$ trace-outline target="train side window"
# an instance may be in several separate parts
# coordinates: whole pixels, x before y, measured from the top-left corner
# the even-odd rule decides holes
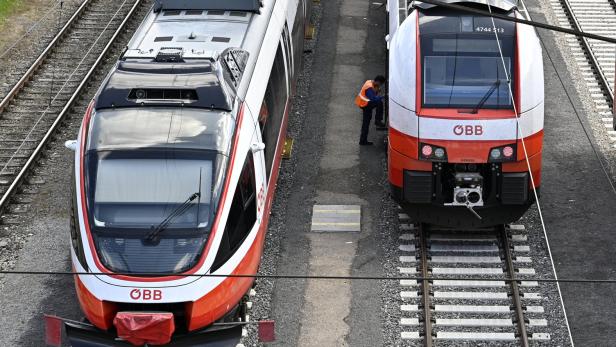
[[[79,263],[86,271],[88,268],[82,243],[81,238],[80,231],[79,218],[76,193],[76,189],[74,184],[75,180],[74,165],[72,169],[71,186],[71,207],[70,230],[71,242]]]
[[[290,81],[294,75],[293,67],[294,63],[294,59],[292,50],[290,33],[289,32],[288,26],[285,22],[285,25],[283,31],[283,41],[285,49],[286,59],[287,65],[287,71],[289,78],[288,80]]]
[[[259,122],[261,127],[262,139],[266,146],[264,150],[266,166],[266,172],[269,178],[275,153],[278,137],[281,127],[289,95],[288,82],[282,43],[280,43],[278,47],[274,62],[272,68],[265,95],[264,101],[267,112],[267,120],[263,123]]]
[[[256,222],[257,217],[256,194],[256,186],[253,154],[249,152],[244,164],[233,198],[227,222],[216,258],[212,267],[213,272],[225,263],[237,250],[249,234]]]

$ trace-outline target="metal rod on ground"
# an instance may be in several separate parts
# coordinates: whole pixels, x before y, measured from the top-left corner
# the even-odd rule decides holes
[[[512,291],[512,299],[515,311],[520,341],[520,345],[524,347],[528,347],[529,345],[523,308],[521,302],[519,290],[517,281],[515,279],[515,269],[513,263],[513,259],[510,246],[508,233],[506,228],[504,225],[498,227],[499,229],[501,240],[505,254],[507,268],[510,278],[514,279],[510,283]]]
[[[421,256],[421,268],[423,280],[422,283],[422,300],[423,304],[424,320],[423,324],[424,328],[424,347],[433,347],[432,334],[431,307],[430,304],[430,285],[428,277],[429,276],[428,255],[428,246],[426,237],[428,225],[423,224],[419,224],[419,244]]]

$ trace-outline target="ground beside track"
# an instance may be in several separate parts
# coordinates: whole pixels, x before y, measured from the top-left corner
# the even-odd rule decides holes
[[[556,78],[554,69],[544,57],[546,76],[546,115],[541,200],[548,234],[557,272],[560,278],[603,279],[616,278],[616,264],[614,260],[616,213],[616,197],[609,184],[560,83]],[[581,346],[611,346],[616,336],[616,284],[561,284],[562,291],[575,345]],[[563,35],[540,30],[540,33],[553,59],[585,127],[589,132],[592,141],[601,151],[599,155],[613,166],[616,161],[616,153],[610,148],[606,130],[578,71],[573,57],[569,51]],[[527,5],[534,20],[556,24],[548,1],[538,0],[526,0]]]

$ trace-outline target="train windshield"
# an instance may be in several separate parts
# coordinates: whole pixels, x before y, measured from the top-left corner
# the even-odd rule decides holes
[[[199,110],[163,109],[129,109],[103,111],[96,113],[92,120],[86,158],[86,191],[88,199],[88,216],[98,255],[106,267],[116,272],[162,274],[183,272],[194,266],[206,243],[217,208],[223,183],[230,141],[233,135],[233,120],[230,114]]]
[[[491,22],[482,22],[475,18],[474,23],[470,19],[469,32],[449,33],[445,34],[433,33],[422,35],[421,46],[423,81],[423,107],[446,108],[477,108],[508,109],[512,108],[512,101],[508,84],[508,76],[511,80],[513,86],[514,74],[514,37],[509,31],[514,29],[507,27],[496,27],[499,32],[500,50],[493,31]],[[460,25],[459,18],[455,18],[458,26],[464,28],[464,20]]]

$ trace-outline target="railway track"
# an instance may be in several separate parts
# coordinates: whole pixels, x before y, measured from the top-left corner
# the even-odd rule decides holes
[[[524,346],[539,343],[549,344],[551,339],[548,329],[548,322],[542,304],[543,296],[536,281],[525,279],[536,275],[524,226],[515,225],[487,230],[462,231],[411,225],[405,214],[400,214],[400,274],[404,276],[435,279],[419,281],[413,279],[401,280],[401,339],[411,345],[440,346],[465,344],[473,345]],[[506,281],[512,277],[516,281]]]
[[[614,85],[616,58],[616,45],[592,39],[571,37],[567,37],[567,43],[574,57],[604,126],[608,129],[608,133],[612,147],[616,149],[616,127],[612,107],[614,99]],[[616,0],[549,0],[554,10],[560,26],[567,27],[577,30],[609,37],[616,38]]]
[[[32,172],[32,170],[56,132],[62,127],[63,122],[71,111],[80,101],[80,95],[87,89],[89,84],[106,57],[121,50],[115,44],[145,0],[85,0],[43,52],[0,103],[0,212],[4,213],[12,198]],[[7,216],[3,214],[2,221],[6,222]]]

